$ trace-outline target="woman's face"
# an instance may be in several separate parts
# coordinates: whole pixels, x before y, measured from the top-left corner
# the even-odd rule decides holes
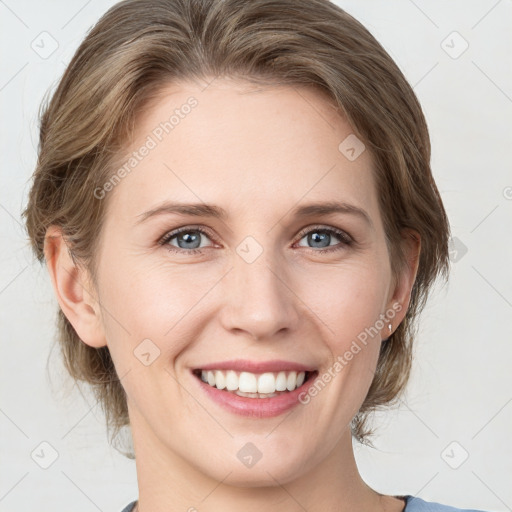
[[[323,96],[311,89],[282,87],[260,89],[219,78],[205,88],[189,82],[169,87],[138,121],[129,152],[133,159],[115,186],[102,188],[108,206],[98,257],[97,296],[101,305],[101,328],[126,392],[136,451],[150,450],[164,465],[172,460],[216,479],[239,485],[260,485],[275,478],[283,484],[350,446],[350,422],[363,402],[372,380],[382,339],[389,334],[386,312],[395,329],[406,310],[398,313],[397,298],[407,302],[411,281],[394,288],[369,153]],[[239,396],[233,390],[215,389],[212,385],[268,390],[285,385],[295,388],[294,367],[299,376],[298,391],[280,391],[275,397]],[[300,369],[316,372],[300,386]],[[201,369],[212,369],[210,383],[201,381]],[[339,209],[321,210],[320,205],[339,205]]]

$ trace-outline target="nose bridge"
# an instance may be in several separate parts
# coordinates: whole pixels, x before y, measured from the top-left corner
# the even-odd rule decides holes
[[[282,260],[272,251],[256,245],[255,241],[250,239],[242,242],[237,248],[233,261],[233,268],[226,278],[225,286],[224,321],[226,329],[235,329],[245,331],[256,338],[269,338],[284,328],[293,329],[298,319],[294,295],[289,288],[286,278],[287,273]]]

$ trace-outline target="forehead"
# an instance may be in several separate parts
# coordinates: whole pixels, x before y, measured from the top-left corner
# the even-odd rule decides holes
[[[339,113],[326,94],[310,87],[256,85],[228,79],[216,79],[208,85],[189,82],[176,83],[162,89],[138,117],[133,138],[126,154],[115,165],[124,167],[128,172],[115,189],[110,199],[129,216],[167,200],[218,203],[227,208],[279,207],[281,211],[302,201],[350,200],[353,204],[362,206],[373,215],[378,214],[377,197],[373,176],[371,155],[355,136],[351,127]]]

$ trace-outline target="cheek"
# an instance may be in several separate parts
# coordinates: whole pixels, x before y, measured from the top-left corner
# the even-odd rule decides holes
[[[164,260],[155,263],[149,258],[116,258],[114,265],[109,263],[109,258],[106,254],[99,273],[100,291],[100,298],[103,308],[103,323],[109,347],[114,356],[123,357],[121,353],[130,354],[145,340],[151,340],[163,355],[170,356],[181,351],[186,339],[192,339],[195,328],[200,329],[200,314],[204,313],[204,305],[209,301],[203,301],[218,280],[218,272],[185,265],[170,265]]]
[[[300,287],[295,289],[297,294],[308,308],[317,316],[319,321],[324,325],[327,338],[332,340],[333,348],[340,350],[344,349],[345,345],[361,333],[376,325],[380,315],[384,310],[389,289],[389,276],[386,269],[376,261],[370,262],[355,261],[344,265],[333,267],[318,268],[309,272],[296,282]],[[370,331],[375,334],[374,330]]]

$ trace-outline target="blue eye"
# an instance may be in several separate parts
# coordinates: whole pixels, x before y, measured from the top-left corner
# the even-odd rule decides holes
[[[353,241],[349,235],[343,231],[333,228],[319,226],[312,228],[308,228],[308,230],[302,232],[299,236],[302,236],[301,240],[306,238],[308,243],[315,244],[319,244],[309,248],[314,249],[318,248],[319,250],[314,252],[329,252],[339,250],[351,245]],[[341,246],[338,244],[331,245],[332,238],[338,238],[341,242]]]
[[[180,228],[167,234],[160,240],[159,244],[166,247],[169,251],[185,254],[202,254],[207,246],[203,245],[201,238],[205,237],[209,239],[213,239],[209,232],[201,228],[189,226]],[[307,243],[313,244],[313,247],[306,247],[316,253],[326,253],[344,249],[353,243],[353,239],[345,232],[335,228],[320,226],[309,228],[300,233],[300,240],[307,238]],[[340,240],[338,244],[331,245],[333,238]],[[302,244],[298,247],[304,247]]]
[[[185,227],[176,230],[164,236],[160,243],[167,246],[168,249],[174,252],[185,252],[194,254],[197,253],[203,253],[202,248],[205,248],[201,244],[201,237],[204,236],[208,237],[208,233],[204,230],[199,228]],[[178,246],[172,245],[170,241],[176,239]]]

